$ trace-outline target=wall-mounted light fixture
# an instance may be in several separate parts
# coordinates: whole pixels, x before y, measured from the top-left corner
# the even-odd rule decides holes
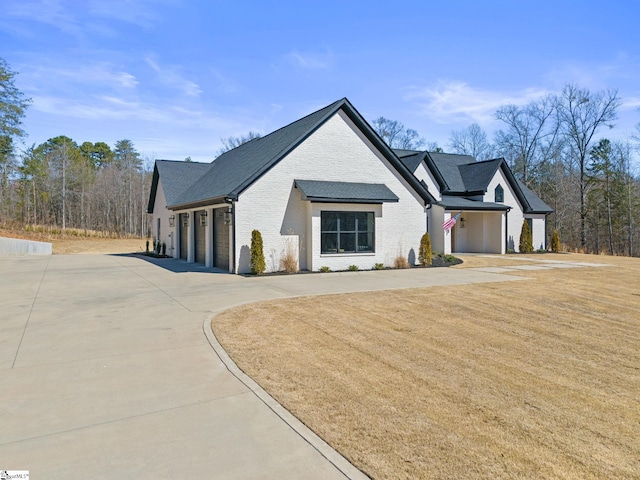
[[[466,219],[463,217],[461,217],[460,220],[460,227],[462,228],[466,228]]]
[[[175,215],[170,215],[169,218],[169,225],[170,227],[174,227],[175,223]]]
[[[207,213],[208,212],[204,211],[200,213],[200,227],[201,225],[203,227],[207,225]]]
[[[232,213],[230,209],[228,209],[228,210],[224,212],[224,221],[225,225],[231,225],[232,223]]]

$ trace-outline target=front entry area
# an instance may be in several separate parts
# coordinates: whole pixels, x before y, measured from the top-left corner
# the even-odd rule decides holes
[[[475,211],[467,212],[463,212],[451,231],[452,239],[452,253],[502,253],[503,239],[502,221],[503,217],[503,212],[490,212]]]

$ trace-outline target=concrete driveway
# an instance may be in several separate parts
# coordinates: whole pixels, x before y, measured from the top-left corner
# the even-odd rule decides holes
[[[233,375],[213,349],[205,331],[212,315],[233,305],[261,300],[313,294],[515,280],[520,277],[467,269],[424,269],[244,278],[169,259],[152,262],[137,256],[80,255],[41,257],[0,257],[0,470],[28,470],[33,478],[117,478],[314,479],[367,478],[338,454],[278,412],[276,403]]]

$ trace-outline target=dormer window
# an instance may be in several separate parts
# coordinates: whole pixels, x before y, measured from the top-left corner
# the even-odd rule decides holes
[[[495,202],[498,203],[503,203],[504,201],[504,191],[502,186],[498,185],[495,189]]]

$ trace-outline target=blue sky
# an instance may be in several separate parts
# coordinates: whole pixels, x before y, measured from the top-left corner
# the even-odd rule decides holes
[[[613,139],[629,136],[640,121],[640,35],[637,28],[640,6],[635,0],[601,2],[583,1],[366,1],[291,2],[163,0],[2,0],[0,23],[0,54],[19,75],[15,84],[33,100],[24,123],[27,146],[63,134],[77,141],[104,141],[112,145],[119,139],[130,138],[144,157],[211,161],[222,144],[219,139],[255,131],[266,134],[346,95],[368,121],[383,116],[415,129],[426,139],[446,148],[450,132],[478,122],[490,135],[501,125],[492,117],[497,107],[507,103],[523,104],[559,90],[569,81],[592,91],[608,88],[618,88],[623,103],[615,129],[601,132]]]

